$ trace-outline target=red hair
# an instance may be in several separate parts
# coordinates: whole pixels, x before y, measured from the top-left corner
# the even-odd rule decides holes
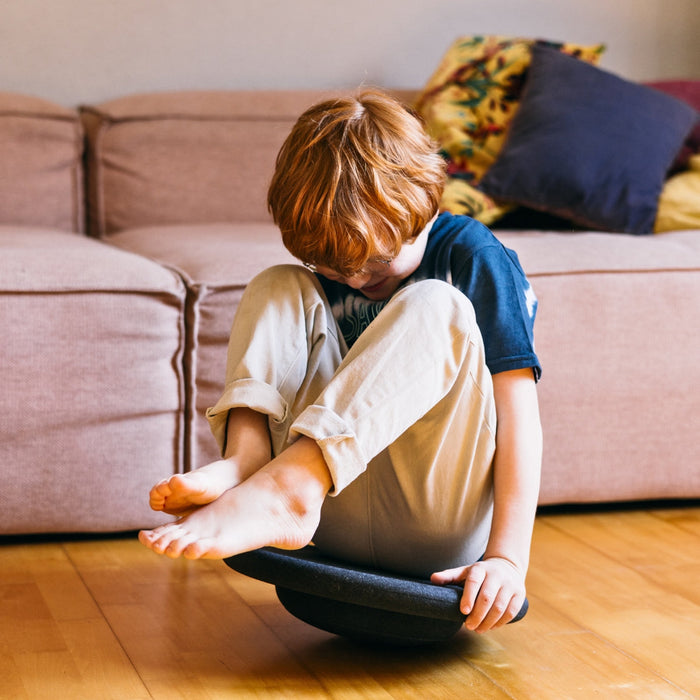
[[[354,98],[330,100],[310,108],[298,120],[280,150],[268,195],[268,205],[288,250],[302,261],[330,268],[345,276],[351,276],[363,268],[370,258],[390,259],[397,255],[403,243],[417,237],[437,212],[445,177],[444,162],[417,117],[399,102],[381,92],[367,91]]]

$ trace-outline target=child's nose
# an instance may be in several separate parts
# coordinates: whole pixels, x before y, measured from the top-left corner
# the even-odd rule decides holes
[[[367,283],[371,277],[372,272],[360,272],[350,277],[345,278],[345,283],[355,289],[359,289]]]

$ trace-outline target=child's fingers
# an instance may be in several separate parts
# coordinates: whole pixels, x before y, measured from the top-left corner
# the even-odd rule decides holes
[[[484,622],[489,622],[489,627],[483,631],[498,629],[512,621],[519,613],[525,601],[525,596],[516,594],[511,597],[511,599],[505,612],[500,616],[501,617],[490,622],[487,620]],[[482,627],[485,625],[482,622]]]
[[[518,608],[511,615],[510,611],[515,608],[515,596],[504,587],[494,593],[485,592],[479,596],[472,612],[466,620],[465,625],[468,629],[478,632],[485,632],[499,627],[506,624],[517,614]]]
[[[472,631],[483,632],[503,626],[517,615],[524,601],[524,592],[518,591],[506,575],[510,570],[497,565],[494,569],[494,562],[482,561],[469,566],[455,568],[434,573],[431,577],[432,582],[441,585],[463,583],[464,587],[460,605],[461,612],[466,615],[465,626]]]
[[[469,567],[464,566],[433,573],[430,578],[431,582],[440,585],[461,583],[465,580],[467,571]]]
[[[464,582],[464,590],[461,601],[460,609],[463,614],[469,616],[473,613],[478,597],[486,579],[486,570],[477,564],[467,568],[465,573]]]
[[[449,584],[459,584],[464,583],[464,591],[460,603],[460,609],[463,614],[468,615],[472,610],[476,602],[477,596],[486,577],[486,570],[478,564],[450,569],[435,573],[431,575],[431,582],[442,585]]]

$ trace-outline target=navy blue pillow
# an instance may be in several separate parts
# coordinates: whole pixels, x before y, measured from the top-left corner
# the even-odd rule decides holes
[[[667,172],[699,115],[687,104],[653,89],[625,80],[582,61],[547,47],[535,45],[528,76],[520,106],[512,122],[502,152],[481,181],[480,188],[495,199],[522,205],[570,220],[582,226],[599,230],[643,234],[652,232],[660,194]]]

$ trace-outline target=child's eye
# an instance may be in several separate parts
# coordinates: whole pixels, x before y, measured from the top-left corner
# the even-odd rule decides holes
[[[324,267],[320,271],[316,264],[305,262],[302,263],[306,268],[315,273],[321,274],[327,278],[336,281],[362,275],[372,274],[373,272],[377,272],[377,268],[388,267],[393,261],[393,259],[376,258],[374,259],[369,259],[364,267],[350,275],[343,275]]]

